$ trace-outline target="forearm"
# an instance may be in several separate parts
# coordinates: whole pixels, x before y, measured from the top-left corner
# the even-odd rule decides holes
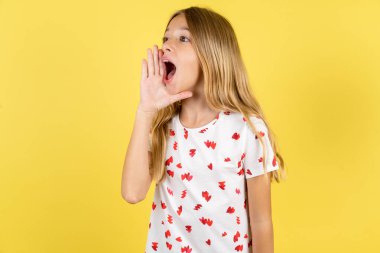
[[[133,202],[135,203],[143,198],[148,190],[151,182],[151,178],[149,174],[148,139],[149,132],[153,116],[142,112],[138,109],[136,113],[135,121],[133,130],[128,147],[123,167],[122,182],[122,196],[129,202]]]
[[[274,245],[273,230],[273,226],[272,221],[268,221],[266,222],[260,222],[254,223],[251,225],[252,243],[252,253],[274,253]]]

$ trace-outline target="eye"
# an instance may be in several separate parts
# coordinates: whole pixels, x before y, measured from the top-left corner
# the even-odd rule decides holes
[[[191,41],[185,36],[180,36],[180,39],[185,38],[189,41]]]
[[[182,39],[188,39],[186,40],[190,42],[189,38],[185,36],[180,36],[180,40],[183,41]],[[167,37],[163,37],[162,39],[162,43],[164,43],[169,39]]]

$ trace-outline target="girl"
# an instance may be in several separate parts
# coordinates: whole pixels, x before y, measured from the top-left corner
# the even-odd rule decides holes
[[[276,145],[259,104],[252,94],[234,31],[230,23],[223,17],[210,9],[195,7],[180,10],[173,14],[167,25],[161,50],[154,44],[153,52],[148,48],[148,61],[142,60],[142,74],[140,86],[140,102],[136,113],[135,124],[125,159],[122,182],[122,197],[131,204],[144,200],[153,179],[156,181],[145,252],[178,252],[193,253],[216,252],[220,253],[237,252],[273,253],[273,229],[271,215],[270,184],[273,178],[278,182],[285,176],[283,159],[276,150]]]

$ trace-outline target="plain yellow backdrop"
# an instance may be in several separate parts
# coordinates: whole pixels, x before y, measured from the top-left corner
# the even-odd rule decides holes
[[[125,1],[117,0],[97,1],[18,1],[2,0],[0,4],[0,253],[62,253],[105,252],[109,253],[144,252],[145,243],[154,189],[152,185],[145,201],[133,205],[123,201],[120,191],[122,165],[132,129],[138,100],[142,58],[146,58],[146,49],[156,44],[161,45],[161,39],[168,18],[175,10],[193,5],[211,8],[229,19],[235,30],[253,89],[267,116],[276,137],[288,171],[288,180],[280,184],[272,183],[272,205],[275,245],[275,251],[283,253],[378,252],[380,232],[379,203],[380,81],[380,2],[376,0],[344,1]]]

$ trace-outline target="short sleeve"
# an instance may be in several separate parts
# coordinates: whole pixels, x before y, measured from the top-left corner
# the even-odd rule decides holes
[[[149,133],[148,142],[148,151],[150,151],[151,153],[152,147],[152,137],[151,133]]]
[[[246,142],[244,151],[245,155],[243,162],[245,176],[247,179],[264,174],[263,159],[263,148],[261,143],[249,126],[246,122]],[[266,171],[268,172],[276,170],[279,168],[275,155],[268,136],[268,130],[263,120],[255,117],[251,115],[251,121],[254,125],[259,133],[262,137],[266,147]]]

